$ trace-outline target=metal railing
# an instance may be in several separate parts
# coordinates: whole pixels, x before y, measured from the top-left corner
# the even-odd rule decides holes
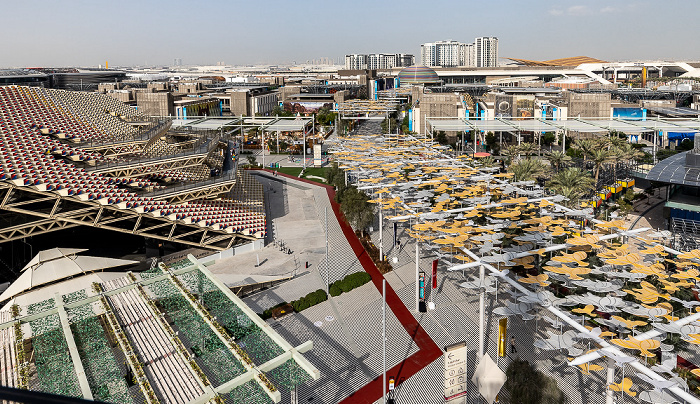
[[[238,162],[236,158],[235,164],[233,169],[224,172],[219,176],[203,181],[183,181],[178,185],[169,186],[165,188],[141,194],[140,197],[156,197],[168,195],[177,195],[189,190],[202,189],[221,183],[226,183],[237,180]]]
[[[165,156],[144,157],[129,159],[125,161],[116,159],[110,159],[99,163],[92,167],[86,167],[85,170],[90,171],[100,170],[108,168],[128,167],[136,165],[146,165],[159,162],[165,163],[169,160],[198,155],[203,154],[208,154],[211,150],[211,146],[216,147],[220,139],[218,135],[211,139],[203,138],[198,139],[185,149],[185,151]]]
[[[106,147],[114,145],[124,144],[151,139],[154,136],[172,123],[172,120],[168,119],[153,119],[153,125],[151,125],[146,129],[141,130],[135,134],[128,135],[126,139],[114,141],[106,141],[98,139],[92,139],[88,141],[77,143],[74,145],[79,148],[97,147],[95,146]]]

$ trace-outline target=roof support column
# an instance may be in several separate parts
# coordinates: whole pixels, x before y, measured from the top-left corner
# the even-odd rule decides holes
[[[71,330],[69,321],[65,310],[62,296],[58,293],[56,293],[54,298],[65,339],[69,349],[69,353],[75,369],[83,398],[89,400],[93,400],[93,396],[90,389],[82,362]]]

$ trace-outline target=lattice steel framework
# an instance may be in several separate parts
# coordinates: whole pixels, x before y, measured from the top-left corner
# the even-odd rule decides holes
[[[0,210],[23,215],[26,222],[0,230],[0,242],[10,241],[79,225],[83,225],[156,239],[180,243],[191,246],[219,250],[224,250],[236,244],[238,240],[255,240],[255,237],[231,233],[221,230],[215,230],[195,224],[188,224],[172,220],[166,217],[157,217],[150,214],[122,208],[112,205],[103,205],[96,201],[84,200],[51,192],[44,192],[28,187],[19,187],[3,181],[0,185]],[[223,185],[218,189],[203,190],[199,192],[210,194],[226,192],[227,185]],[[189,196],[192,200],[202,194],[190,193]],[[234,185],[230,184],[229,191]]]
[[[130,341],[134,337],[124,331],[125,319],[113,309],[113,297],[129,293],[144,304],[151,318],[156,318],[159,325],[176,347],[176,354],[189,365],[204,392],[189,403],[221,402],[222,398],[238,402],[267,403],[280,401],[281,395],[275,384],[291,389],[307,381],[320,378],[319,371],[301,354],[313,348],[310,340],[294,348],[275,332],[191,255],[186,259],[169,266],[162,264],[137,276],[129,272],[119,283],[94,283],[90,294],[83,289],[32,304],[24,308],[13,306],[13,319],[0,324],[0,330],[27,323],[31,329],[37,373],[27,387],[57,394],[126,404],[142,401],[152,404],[160,402],[149,381],[154,376],[145,372],[132,344],[145,344],[146,340]],[[129,392],[110,342],[114,340],[126,359],[124,363],[132,373],[134,380],[140,387],[140,393]],[[179,332],[175,331],[164,316],[170,317]],[[19,333],[20,341],[26,338]]]

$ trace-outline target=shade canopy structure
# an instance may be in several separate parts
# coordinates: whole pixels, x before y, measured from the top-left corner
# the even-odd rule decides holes
[[[647,175],[646,180],[655,181],[679,185],[700,186],[700,166],[686,165],[686,157],[689,152],[676,154],[661,161],[652,168]]]
[[[535,181],[511,181],[507,173],[495,174],[493,161],[464,156],[455,157],[438,149],[428,137],[372,135],[365,134],[344,137],[329,150],[347,171],[349,180],[365,192],[390,221],[400,223],[423,251],[435,256],[438,266],[463,277],[458,286],[468,290],[479,290],[479,341],[485,341],[487,316],[518,317],[525,321],[545,320],[555,328],[546,339],[538,338],[532,344],[540,349],[552,351],[566,350],[569,366],[577,366],[585,376],[610,364],[605,357],[634,368],[637,373],[633,379],[646,377],[661,383],[671,382],[667,377],[638,359],[640,350],[645,355],[657,348],[680,354],[695,355],[700,345],[700,304],[693,296],[688,300],[675,292],[690,291],[696,286],[691,280],[700,276],[700,250],[678,251],[664,245],[665,233],[642,227],[630,230],[623,219],[604,221],[596,218],[590,205],[577,204],[560,195],[547,196]],[[483,124],[535,129],[540,125],[602,133],[635,125],[630,131],[647,131],[643,121],[618,121],[611,119],[533,122],[501,119],[491,121],[471,120],[453,117],[444,119],[443,130],[478,128]],[[486,293],[496,293],[495,284],[509,283],[511,298],[486,311]],[[676,384],[667,389],[674,397],[697,404],[700,400]],[[491,401],[486,375],[480,370],[474,382],[487,400]],[[687,348],[670,346],[664,342],[667,334],[678,334],[689,344]],[[569,291],[564,296],[557,293],[557,285],[564,285]],[[416,312],[420,310],[420,290],[416,287]],[[482,342],[477,351],[478,359],[486,352]],[[607,386],[614,382],[609,372]],[[420,268],[416,266],[416,286]],[[672,367],[662,372],[674,374]],[[383,241],[380,229],[379,246]]]
[[[72,277],[106,269],[137,264],[137,261],[88,256],[76,256],[76,252],[87,251],[83,249],[63,249],[56,248],[39,252],[23,270],[22,274],[0,295],[0,301],[4,301],[36,287]]]
[[[64,257],[72,256],[87,251],[87,249],[65,248],[53,248],[48,250],[42,250],[26,264],[22,271],[25,271],[38,265],[42,263]]]
[[[196,130],[219,130],[225,127],[259,127],[264,130],[269,131],[302,131],[312,122],[312,118],[304,117],[268,117],[264,118],[256,117],[195,117],[187,119],[173,119],[172,128],[188,128]]]
[[[299,117],[292,120],[277,120],[263,127],[265,131],[285,131],[298,132],[303,131],[305,127],[311,123],[311,118],[303,118]]]
[[[476,368],[471,381],[477,386],[479,392],[489,404],[493,403],[498,393],[506,381],[506,375],[494,362],[488,354],[484,354]]]
[[[679,132],[692,132],[700,130],[700,120],[662,119],[611,119],[589,118],[577,118],[565,120],[552,120],[537,118],[512,118],[500,117],[490,120],[484,120],[477,118],[427,117],[426,121],[429,128],[433,131],[469,131],[473,130],[486,131],[498,131],[511,132],[515,131],[538,132],[551,132],[559,130],[566,130],[587,133],[602,133],[613,131],[636,134],[656,131]]]

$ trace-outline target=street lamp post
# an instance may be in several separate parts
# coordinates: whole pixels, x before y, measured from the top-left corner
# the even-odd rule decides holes
[[[383,355],[382,359],[383,369],[382,398],[382,402],[386,404],[386,392],[387,388],[386,377],[386,279],[382,279],[382,337]]]

